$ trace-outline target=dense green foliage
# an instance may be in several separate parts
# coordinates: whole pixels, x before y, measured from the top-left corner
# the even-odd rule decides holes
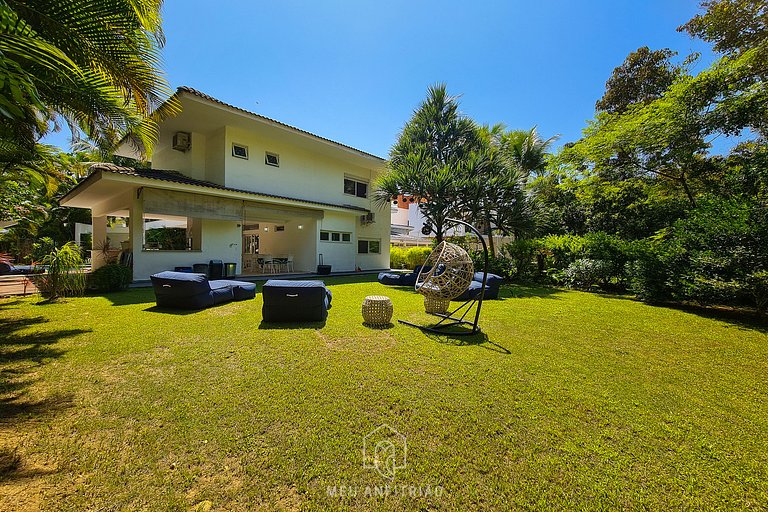
[[[768,112],[768,35],[765,2],[751,0],[705,1],[705,12],[679,28],[714,44],[721,58],[697,75],[689,71],[697,56],[687,57],[681,65],[672,62],[675,53],[668,49],[654,51],[644,47],[630,54],[608,80],[604,97],[597,104],[598,111],[579,141],[567,145],[530,184],[548,219],[550,236],[532,240],[517,240],[502,249],[514,263],[516,278],[543,279],[578,288],[628,289],[647,301],[693,301],[698,303],[756,307],[764,311],[764,274],[768,269],[768,144],[766,140]],[[739,135],[742,140],[725,156],[710,154],[712,138]]]
[[[169,227],[163,227],[159,228],[153,228],[145,230],[145,242],[148,247],[154,247],[163,250],[183,250],[187,249],[187,232],[185,228]]]
[[[161,114],[175,111],[176,103],[164,103],[170,91],[159,70],[160,50],[164,42],[161,26],[161,0],[118,0],[108,1],[62,0],[8,0],[0,3],[0,110],[0,162],[11,167],[35,166],[40,157],[37,139],[50,129],[50,122],[59,117],[66,121],[76,139],[81,132],[100,147],[110,148],[125,135],[130,135],[140,148],[149,150],[157,135],[156,123]]]
[[[83,295],[86,285],[86,275],[82,267],[83,263],[79,248],[74,242],[70,242],[55,249],[41,260],[46,272],[42,274],[38,274],[33,277],[34,283],[39,290],[42,296],[50,300],[54,300],[63,297]]]
[[[157,135],[157,122],[178,110],[176,99],[167,100],[170,91],[159,69],[161,48],[164,43],[160,12],[162,0],[124,0],[102,1],[66,0],[8,0],[0,2],[0,169],[0,220],[18,221],[18,226],[4,238],[2,249],[12,253],[18,261],[28,261],[32,256],[32,245],[39,237],[51,237],[57,245],[72,239],[72,214],[58,208],[58,200],[86,170],[89,162],[60,152],[54,147],[38,143],[44,135],[66,125],[72,134],[73,146],[88,149],[99,162],[121,141],[131,142],[148,158]]]
[[[393,269],[412,269],[417,266],[423,264],[431,252],[433,250],[429,247],[400,247],[392,245],[390,249],[390,267]]]
[[[132,282],[132,271],[129,267],[115,263],[111,263],[103,266],[95,270],[89,274],[89,286],[99,292],[111,292],[125,289]]]

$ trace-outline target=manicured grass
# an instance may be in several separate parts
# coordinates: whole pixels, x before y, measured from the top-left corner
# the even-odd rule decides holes
[[[385,293],[393,299],[396,318],[426,321],[420,297],[407,289],[389,288],[359,278],[329,279],[335,302],[326,325],[276,326],[261,323],[261,298],[182,315],[156,310],[149,288],[40,306],[38,298],[0,300],[0,392],[0,509],[126,510],[207,509],[215,510],[304,509],[456,510],[493,509],[762,509],[768,502],[768,335],[765,329],[647,305],[623,298],[549,289],[504,287],[503,300],[486,302],[482,323],[485,335],[467,339],[428,336],[403,324],[376,330],[362,326],[359,309],[364,295]],[[363,465],[363,436],[385,422],[407,437],[407,464],[391,482]],[[413,496],[402,485],[442,490],[442,496]],[[366,496],[388,482],[400,495]],[[330,496],[332,487],[357,490],[357,496]]]

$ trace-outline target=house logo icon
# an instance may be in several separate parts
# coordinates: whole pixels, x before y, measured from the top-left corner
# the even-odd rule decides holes
[[[378,427],[363,437],[363,467],[367,469],[375,469],[381,476],[390,480],[394,479],[396,470],[406,468],[407,445],[405,436],[387,424],[383,424]]]

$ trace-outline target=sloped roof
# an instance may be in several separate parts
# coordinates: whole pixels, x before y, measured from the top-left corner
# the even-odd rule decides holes
[[[253,191],[223,186],[212,182],[190,178],[176,171],[169,170],[139,169],[106,163],[99,163],[91,166],[89,176],[83,180],[62,198],[61,202],[63,202],[80,188],[86,185],[91,177],[96,176],[99,172],[110,173],[181,184],[211,189],[247,194],[256,197],[286,200],[326,207],[330,207],[364,212],[368,212],[367,209],[351,205],[336,204]]]
[[[267,122],[272,123],[325,142],[328,142],[346,149],[351,150],[364,156],[384,162],[387,161],[380,157],[345,144],[323,137],[313,133],[262,115],[255,113],[222,101],[195,89],[187,86],[181,86],[177,88],[177,93],[187,93],[216,104],[230,108]]]

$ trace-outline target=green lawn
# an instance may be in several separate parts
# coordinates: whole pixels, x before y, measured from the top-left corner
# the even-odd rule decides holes
[[[396,318],[426,321],[420,296],[408,290],[350,278],[329,279],[335,301],[326,325],[276,326],[261,323],[261,297],[184,315],[156,310],[150,288],[41,306],[38,298],[0,300],[0,509],[90,510],[273,510],[378,509],[382,510],[565,509],[764,509],[768,501],[768,329],[673,309],[648,306],[626,298],[540,288],[503,288],[503,300],[487,302],[481,322],[485,335],[465,340],[426,335],[403,324],[377,330],[362,326],[359,309],[364,295],[385,293],[393,299]],[[407,437],[407,465],[390,481],[363,466],[363,436],[385,422]]]

